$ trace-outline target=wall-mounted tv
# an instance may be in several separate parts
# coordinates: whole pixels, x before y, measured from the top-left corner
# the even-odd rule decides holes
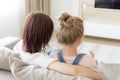
[[[95,8],[102,8],[115,9],[120,9],[120,0],[95,0]]]

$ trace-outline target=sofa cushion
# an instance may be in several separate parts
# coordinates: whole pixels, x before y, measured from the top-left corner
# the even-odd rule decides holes
[[[10,49],[5,47],[0,47],[0,69],[6,70],[10,70],[9,65],[9,56],[15,54],[17,54]]]
[[[20,38],[11,36],[6,36],[8,37],[5,37],[1,39],[0,40],[0,46],[3,46],[8,48],[13,49],[14,45],[20,40]]]
[[[100,62],[99,69],[100,67],[100,70],[104,76],[105,78],[105,80],[120,80],[120,63],[108,63]]]
[[[0,80],[15,80],[15,79],[11,72],[4,70],[0,70]]]

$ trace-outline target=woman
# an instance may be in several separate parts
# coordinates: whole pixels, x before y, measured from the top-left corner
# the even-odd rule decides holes
[[[22,60],[28,63],[33,64],[39,65],[41,67],[46,68],[57,71],[58,72],[65,74],[78,76],[82,76],[90,78],[96,80],[102,80],[102,78],[101,74],[90,69],[82,66],[73,65],[67,64],[60,62],[55,58],[52,58],[46,55],[44,51],[45,51],[45,47],[47,46],[50,39],[52,35],[53,29],[53,23],[49,16],[42,13],[37,12],[33,12],[29,14],[28,14],[25,20],[24,26],[23,39],[24,40],[22,40],[17,44],[16,45],[14,48],[15,51],[21,54],[20,55],[20,56]]]

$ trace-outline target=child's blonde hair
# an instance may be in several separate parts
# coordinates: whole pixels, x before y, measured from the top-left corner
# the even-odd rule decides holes
[[[70,45],[74,43],[78,38],[83,36],[84,33],[83,22],[79,17],[75,17],[70,15],[67,13],[62,13],[59,19],[60,23],[60,27],[61,25],[60,30],[57,34],[57,38],[60,44],[61,43],[66,45]]]

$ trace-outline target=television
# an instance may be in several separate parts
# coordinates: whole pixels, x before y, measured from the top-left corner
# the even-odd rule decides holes
[[[95,8],[100,8],[113,9],[120,9],[120,0],[95,0]]]

